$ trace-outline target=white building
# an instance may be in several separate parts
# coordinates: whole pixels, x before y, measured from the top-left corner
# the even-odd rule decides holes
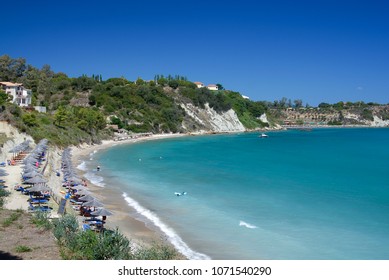
[[[250,98],[248,96],[242,95],[243,98],[249,100]]]
[[[2,82],[0,82],[0,88],[5,91],[8,95],[12,96],[12,102],[16,104],[21,107],[25,107],[31,105],[32,93],[32,91],[23,87],[24,86],[20,83]]]
[[[206,87],[210,90],[218,90],[218,86],[214,84],[210,84]]]
[[[204,86],[204,84],[200,82],[194,82],[195,85],[196,83],[197,88],[203,88]]]

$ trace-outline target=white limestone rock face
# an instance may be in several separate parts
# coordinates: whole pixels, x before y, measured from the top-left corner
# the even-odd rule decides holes
[[[383,120],[377,116],[373,115],[374,119],[371,123],[370,125],[374,127],[385,127],[389,126],[389,120]]]
[[[181,103],[181,106],[190,117],[198,123],[205,127],[208,130],[214,132],[231,132],[244,131],[246,130],[242,123],[239,120],[234,110],[232,109],[229,110],[220,114],[210,107],[208,103],[206,104],[204,109],[197,107],[190,103],[186,104]]]
[[[259,118],[260,121],[264,123],[269,123],[267,117],[266,113],[263,113]]]

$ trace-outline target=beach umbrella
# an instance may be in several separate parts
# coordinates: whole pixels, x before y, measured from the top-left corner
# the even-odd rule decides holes
[[[29,190],[29,192],[43,192],[50,191],[50,188],[44,185],[41,184],[37,184],[35,185],[27,190]]]
[[[24,181],[26,183],[35,184],[46,183],[47,181],[47,180],[41,177],[37,176],[36,176],[34,177],[33,177],[29,179]]]
[[[76,190],[78,191],[74,194],[79,195],[85,195],[83,196],[88,195],[89,195],[92,193],[86,189],[79,189],[81,190]]]
[[[66,180],[73,183],[80,183],[82,182],[81,179],[78,178],[74,176],[70,176],[72,177],[67,177]]]
[[[35,161],[33,162],[28,162],[24,164],[25,166],[24,170],[26,168],[34,168],[36,171],[38,169],[35,164],[37,162]]]
[[[86,195],[81,197],[77,200],[84,201],[91,201],[96,199],[96,198],[90,195]]]
[[[93,200],[84,202],[82,205],[84,207],[103,207],[104,205],[103,203],[96,199]]]
[[[98,216],[110,216],[114,214],[108,210],[104,208],[99,208],[101,209],[97,209],[96,211],[91,212],[91,215]]]
[[[81,185],[74,185],[76,186],[71,186],[72,189],[77,190],[87,190],[85,186]]]
[[[23,177],[31,178],[36,176],[40,176],[40,177],[44,176],[42,174],[37,172],[34,170],[35,171],[25,172],[23,173]]]
[[[6,171],[4,169],[0,169],[0,174],[6,174]]]

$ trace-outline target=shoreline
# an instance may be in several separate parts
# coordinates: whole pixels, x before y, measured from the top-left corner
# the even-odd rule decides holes
[[[120,232],[130,240],[135,248],[139,245],[147,246],[155,242],[160,243],[165,243],[174,246],[167,238],[166,234],[151,222],[147,221],[147,217],[143,217],[137,212],[135,208],[128,204],[123,196],[123,192],[117,189],[112,189],[106,186],[102,187],[92,184],[87,178],[88,184],[88,189],[100,200],[104,203],[106,208],[115,214],[107,218],[107,227],[113,229],[118,228]],[[99,144],[82,144],[79,146],[70,146],[71,150],[73,166],[82,179],[87,172],[77,168],[82,161],[87,161],[92,154],[96,151],[101,151],[119,145],[128,145],[148,141],[173,138],[179,137],[232,134],[239,133],[255,133],[259,131],[237,131],[235,132],[185,134],[161,134],[145,136],[118,141],[112,140],[106,140]],[[48,184],[52,189],[55,195],[62,197],[60,193],[62,189],[62,173],[60,177],[56,176],[55,170],[60,170],[62,149],[50,145],[47,159],[48,161],[47,169],[44,174],[48,180]],[[26,197],[13,190],[13,184],[18,182],[20,178],[21,164],[14,166],[8,166],[4,168],[9,174],[7,177],[7,183],[13,196],[17,198],[18,202],[14,201],[13,203],[20,203],[12,207],[6,201],[5,208],[12,209],[27,208]],[[386,128],[384,127],[378,127],[364,126],[360,127],[350,126],[332,126],[328,127],[319,126],[310,128],[339,128]],[[287,129],[273,129],[274,132],[287,131]],[[56,216],[56,211],[52,213]]]
[[[130,206],[123,197],[123,193],[121,193],[117,190],[99,186],[93,183],[84,176],[87,172],[78,168],[79,164],[87,160],[89,156],[93,153],[107,149],[117,145],[126,145],[155,140],[189,136],[186,134],[156,134],[158,135],[144,136],[136,138],[117,141],[111,140],[105,140],[100,144],[96,144],[92,145],[84,144],[77,147],[75,146],[71,147],[72,159],[73,164],[81,178],[85,178],[88,184],[88,188],[94,196],[104,203],[106,208],[115,214],[109,217],[107,217],[106,226],[113,229],[118,228],[120,232],[128,238],[136,246],[140,245],[146,246],[156,242],[168,243],[170,246],[174,246],[167,239],[164,233],[150,223],[144,220],[139,218],[139,213],[136,212],[136,209]]]

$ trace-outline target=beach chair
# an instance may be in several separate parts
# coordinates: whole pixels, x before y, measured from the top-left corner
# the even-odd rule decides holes
[[[33,204],[29,203],[28,211],[33,212],[38,211],[47,212],[51,212],[52,208],[47,206],[34,206]]]
[[[89,224],[85,223],[84,223],[82,227],[83,229],[83,231],[91,230],[91,228]]]
[[[28,200],[29,202],[35,204],[48,203],[48,199],[41,199],[33,198],[30,194],[30,198]]]
[[[19,191],[23,194],[28,195],[29,193],[28,189],[26,189],[21,186],[20,186],[15,190],[18,191]]]

